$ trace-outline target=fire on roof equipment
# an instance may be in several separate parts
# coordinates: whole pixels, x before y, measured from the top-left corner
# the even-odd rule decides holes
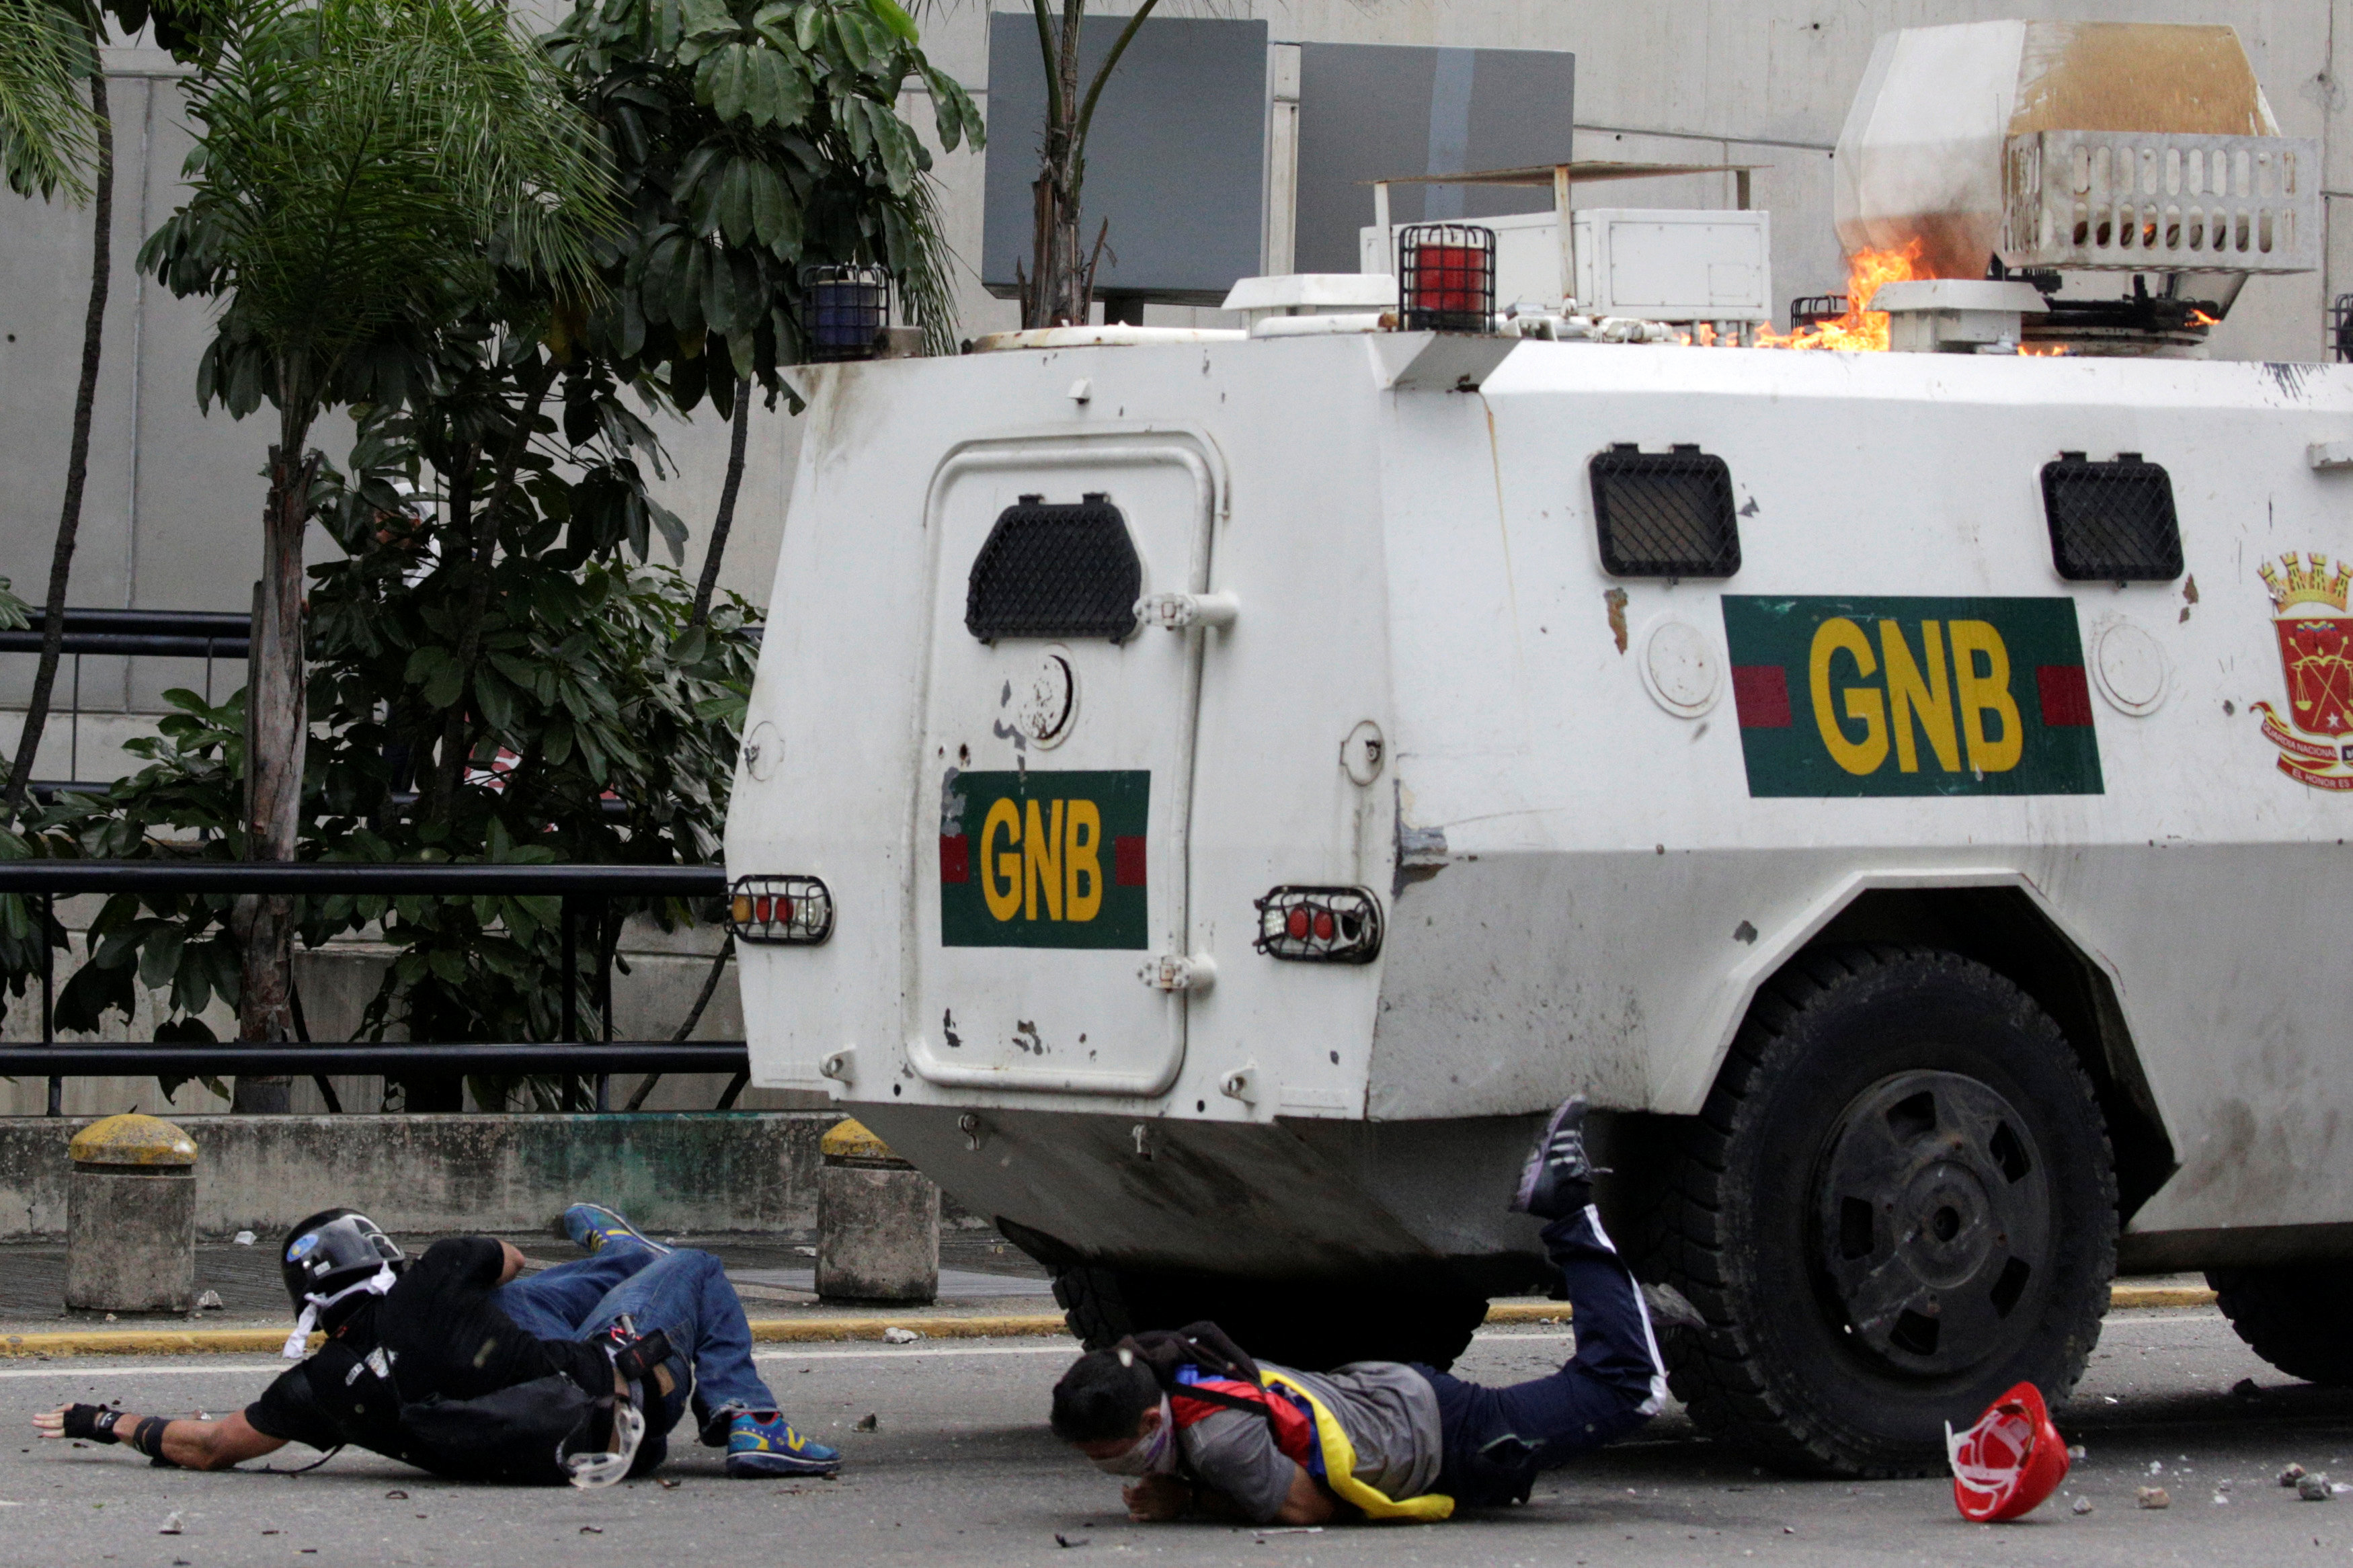
[[[1841,293],[1799,297],[1792,300],[1789,309],[1789,331],[1796,332],[1827,321],[1834,321],[1845,315],[1850,308],[1849,298]]]
[[[1399,288],[1407,330],[1484,332],[1492,330],[1495,301],[1495,236],[1492,228],[1448,222],[1408,226],[1398,236]]]
[[[2281,134],[2235,31],[2225,26],[2004,21],[1904,29],[1880,38],[1841,136],[1833,164],[1837,230],[1849,253],[1916,247],[1914,279],[2004,279],[2026,270],[2046,295],[2059,295],[2060,274],[2126,274],[2135,279],[2125,300],[2056,297],[2023,328],[2035,345],[2079,353],[2198,353],[2249,276],[2314,270],[2321,237],[2318,143]]]

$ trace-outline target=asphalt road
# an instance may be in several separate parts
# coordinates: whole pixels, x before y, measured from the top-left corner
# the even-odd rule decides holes
[[[1634,1441],[1540,1483],[1530,1506],[1437,1524],[1265,1533],[1210,1525],[1133,1526],[1117,1507],[1115,1485],[1060,1449],[1042,1427],[1047,1392],[1072,1351],[1067,1341],[833,1345],[763,1354],[760,1366],[794,1418],[850,1457],[839,1479],[795,1483],[728,1481],[712,1452],[689,1447],[663,1475],[596,1494],[452,1485],[353,1452],[304,1477],[153,1471],[123,1451],[21,1441],[0,1447],[0,1563],[9,1568],[336,1563],[555,1565],[782,1562],[808,1564],[1054,1563],[1074,1568],[1103,1556],[1203,1563],[1577,1565],[1673,1563],[1806,1564],[2279,1563],[2353,1558],[2353,1495],[2305,1503],[2273,1481],[2287,1460],[2353,1478],[2353,1394],[2291,1384],[2252,1356],[2211,1311],[2116,1313],[2084,1385],[2059,1420],[2069,1439],[2087,1446],[2060,1498],[2018,1526],[1971,1526],[1956,1515],[1946,1482],[1794,1482],[1758,1473],[1703,1441],[1672,1411]],[[121,1364],[111,1359],[0,1365],[0,1399],[16,1421],[71,1398],[112,1399],[143,1411],[234,1408],[273,1373],[258,1360]],[[1458,1370],[1492,1382],[1544,1370],[1567,1351],[1564,1335],[1499,1331],[1482,1335]],[[2166,1511],[2137,1509],[2136,1489],[2155,1482],[2172,1494]],[[306,1462],[309,1451],[290,1447],[272,1462]]]

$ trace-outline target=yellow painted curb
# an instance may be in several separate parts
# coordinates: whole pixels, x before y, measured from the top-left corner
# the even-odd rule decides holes
[[[287,1334],[280,1330],[198,1329],[174,1331],[132,1329],[0,1335],[0,1357],[109,1355],[174,1355],[195,1353],[276,1352],[282,1348]],[[309,1347],[314,1351],[324,1343],[324,1333],[312,1333]]]
[[[2116,1285],[2111,1289],[2111,1310],[2164,1308],[2202,1307],[2214,1305],[2218,1297],[2213,1289],[2202,1287]]]
[[[1067,1326],[1060,1313],[955,1317],[952,1318],[886,1317],[789,1319],[754,1319],[749,1323],[754,1343],[792,1343],[882,1339],[890,1328],[906,1329],[930,1339],[1067,1335]]]
[[[755,1319],[749,1323],[754,1342],[770,1344],[881,1340],[890,1328],[910,1329],[925,1339],[1064,1336],[1068,1328],[1059,1313],[944,1317],[864,1317]],[[283,1345],[283,1332],[269,1329],[142,1330],[129,1329],[0,1335],[0,1357],[275,1352]],[[2215,1303],[2215,1292],[2201,1287],[2116,1285],[2111,1293],[2111,1310],[2204,1307]],[[1501,1302],[1489,1307],[1486,1325],[1564,1323],[1571,1318],[1567,1302]],[[311,1349],[323,1344],[323,1334],[311,1335]]]

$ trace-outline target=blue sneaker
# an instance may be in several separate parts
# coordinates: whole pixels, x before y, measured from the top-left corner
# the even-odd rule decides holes
[[[777,1411],[744,1411],[735,1413],[728,1434],[726,1469],[731,1478],[752,1479],[783,1476],[830,1476],[841,1467],[839,1452],[799,1436]]]
[[[564,1235],[592,1255],[612,1241],[627,1238],[658,1254],[668,1255],[674,1250],[646,1237],[618,1213],[598,1205],[577,1203],[565,1210],[560,1221]]]

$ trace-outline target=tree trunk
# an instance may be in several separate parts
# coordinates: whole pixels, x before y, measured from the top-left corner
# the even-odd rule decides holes
[[[272,449],[259,616],[253,629],[255,683],[248,695],[252,739],[247,763],[249,785],[247,860],[289,862],[296,859],[307,736],[303,631],[303,542],[318,457],[303,453],[308,426],[289,418],[283,425],[281,444]],[[237,914],[243,928],[239,1039],[249,1043],[291,1039],[292,899],[283,894],[242,899]],[[235,1110],[282,1111],[288,1108],[285,1078],[240,1078],[236,1087]]]
[[[47,585],[41,653],[0,820],[0,827],[11,826],[24,809],[60,661],[64,612],[83,498],[95,396],[101,359],[102,329],[111,278],[111,232],[113,167],[111,125],[103,70],[90,78],[91,100],[96,121],[97,163],[93,194],[91,278],[83,341],[81,366],[70,436],[67,480]]]
[[[741,378],[737,385],[727,469],[689,623],[689,630],[706,625],[736,506],[744,467],[753,384],[749,378]]]

